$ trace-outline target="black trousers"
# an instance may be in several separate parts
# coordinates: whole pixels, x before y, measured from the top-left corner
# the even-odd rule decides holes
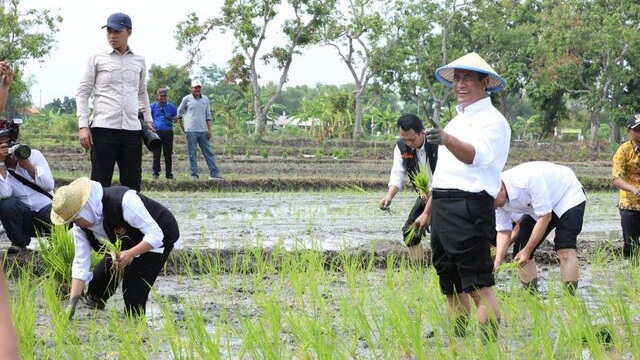
[[[107,187],[111,185],[115,164],[117,163],[120,175],[120,184],[136,190],[140,192],[141,187],[142,159],[142,144],[141,131],[120,130],[103,128],[91,128],[93,143],[91,150],[91,160],[92,164],[91,175],[91,179],[101,183],[103,187]]]
[[[402,229],[403,237],[406,241],[406,237],[410,231],[412,225],[415,221],[423,212],[426,205],[422,198],[418,197],[417,198]],[[414,246],[420,244],[422,236],[422,232],[416,231],[412,239],[410,239],[408,243],[405,244],[408,246]]]
[[[433,197],[431,242],[432,254],[432,261],[439,277],[440,286],[443,294],[450,295],[491,286],[495,284],[493,272],[493,260],[490,254],[490,242],[496,237],[495,224],[494,198],[490,196],[485,192],[477,193],[472,193],[456,190],[443,190],[435,189],[431,192]]]
[[[154,174],[159,174],[161,171],[160,159],[162,154],[164,155],[165,169],[165,173],[167,178],[173,177],[172,170],[172,159],[173,147],[174,135],[173,131],[167,130],[165,131],[157,131],[157,134],[160,138],[162,142],[162,147],[157,149],[153,151],[153,157],[152,170]]]
[[[165,248],[163,253],[147,252],[134,259],[130,264],[121,271],[122,286],[125,312],[132,315],[140,315],[145,313],[149,292],[173,248],[173,244],[179,239],[180,235],[178,223],[174,219],[164,225],[160,225],[163,231]],[[95,300],[105,302],[116,292],[120,279],[111,268],[112,258],[107,254],[93,270],[93,278],[89,283],[87,294]]]
[[[50,233],[51,219],[50,221],[51,204],[47,205],[37,212],[31,211],[27,205],[14,196],[0,200],[0,219],[9,239],[14,246],[26,247],[30,242],[32,237],[41,236],[48,236]]]
[[[121,271],[123,297],[125,308],[125,313],[133,315],[140,315],[145,313],[149,293],[156,279],[163,267],[173,247],[174,246],[165,247],[164,253],[147,252],[134,259],[130,264]],[[112,260],[110,255],[106,255],[93,270],[93,277],[89,284],[87,294],[94,299],[98,299],[106,302],[116,291],[119,284],[120,278],[116,277],[116,273],[111,268]]]
[[[625,258],[630,258],[632,255],[636,258],[640,256],[640,211],[626,210],[620,209],[622,233],[624,243],[623,250],[623,254]]]

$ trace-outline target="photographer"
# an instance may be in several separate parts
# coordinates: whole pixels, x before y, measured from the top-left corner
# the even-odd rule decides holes
[[[54,186],[54,180],[48,164],[42,153],[37,150],[32,150],[27,146],[17,143],[19,132],[19,124],[4,118],[0,118],[0,219],[12,244],[7,251],[8,254],[14,254],[24,249],[30,244],[31,238],[40,235],[48,235],[50,231],[50,223],[51,202]]]

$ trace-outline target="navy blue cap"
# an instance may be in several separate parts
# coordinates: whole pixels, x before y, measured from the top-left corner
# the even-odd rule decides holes
[[[120,31],[126,28],[132,28],[131,18],[127,15],[123,13],[114,13],[108,17],[107,24],[102,27],[103,28],[107,27],[115,30]]]

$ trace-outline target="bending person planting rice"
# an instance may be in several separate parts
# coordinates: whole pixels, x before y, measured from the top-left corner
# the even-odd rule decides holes
[[[178,224],[172,213],[163,205],[127,187],[122,186],[102,187],[98,182],[82,177],[65,186],[61,187],[55,192],[52,204],[51,220],[53,224],[75,224],[72,230],[75,246],[75,255],[72,267],[72,280],[68,310],[71,319],[85,286],[85,282],[89,282],[85,303],[92,308],[103,309],[107,300],[114,294],[121,278],[126,314],[135,315],[144,314],[150,289],[164,265],[179,236]],[[120,249],[113,254],[106,254],[92,272],[90,270],[91,250],[102,251],[115,248],[113,244],[121,244]]]
[[[520,279],[524,288],[534,293],[538,291],[537,286],[537,268],[534,258],[535,251],[550,232],[555,228],[554,247],[560,261],[561,278],[568,293],[573,295],[577,289],[579,273],[576,251],[577,236],[581,232],[586,203],[586,197],[583,187],[572,170],[568,167],[547,162],[538,161],[521,164],[503,172],[501,178],[501,187],[495,199],[496,215],[497,247],[494,269],[502,262],[510,245],[514,243],[514,259],[520,267]],[[513,213],[524,214],[519,221],[520,229],[516,239],[511,234]]]
[[[402,114],[397,121],[400,137],[394,149],[394,158],[389,181],[387,194],[380,201],[380,210],[387,210],[398,191],[402,188],[406,174],[420,196],[416,200],[402,229],[404,239],[409,251],[409,258],[413,261],[423,260],[424,256],[424,249],[420,244],[422,236],[430,221],[430,212],[431,206],[426,206],[431,197],[425,194],[429,189],[420,189],[416,181],[420,176],[419,172],[426,173],[429,181],[436,167],[438,146],[425,143],[424,127],[420,119],[415,114]]]

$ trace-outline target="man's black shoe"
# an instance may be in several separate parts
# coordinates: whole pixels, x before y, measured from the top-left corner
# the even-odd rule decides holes
[[[8,255],[17,254],[22,251],[26,250],[26,247],[22,247],[15,245],[12,244],[7,250],[7,253]]]

